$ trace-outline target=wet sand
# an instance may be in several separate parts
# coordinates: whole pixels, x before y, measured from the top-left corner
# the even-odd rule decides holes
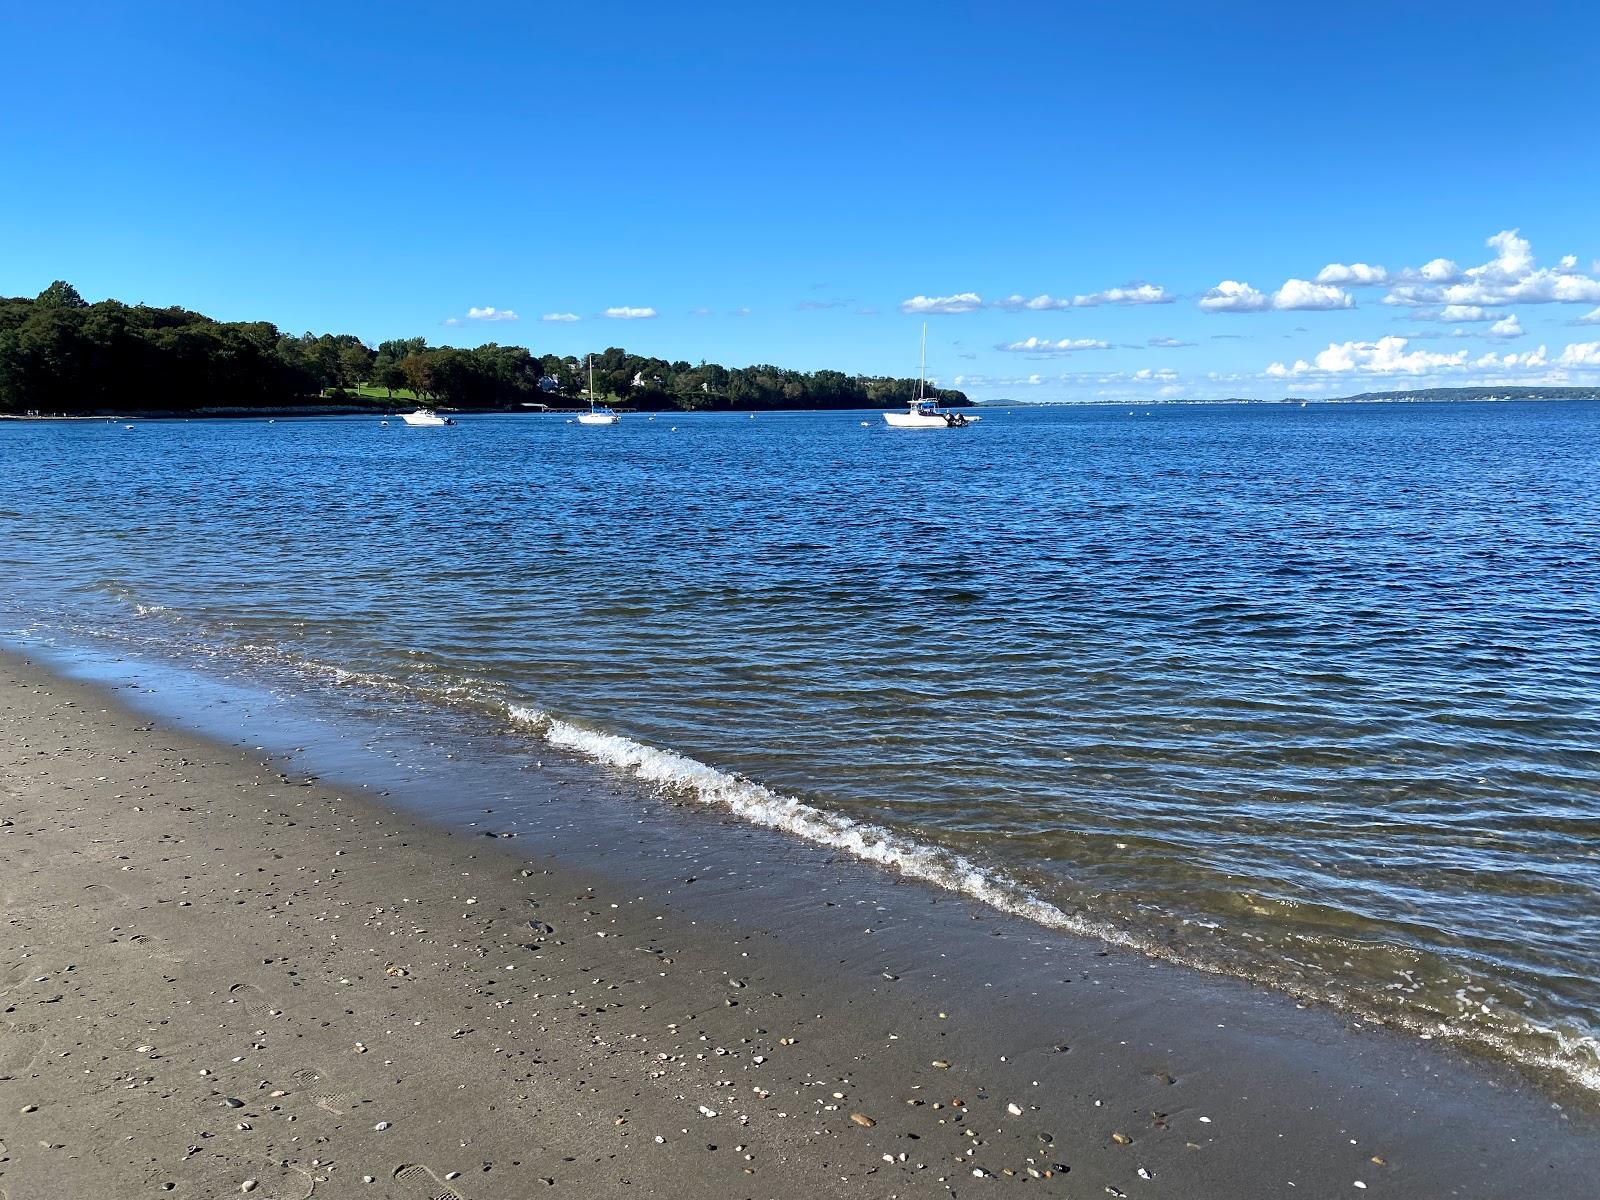
[[[541,1195],[761,1197],[985,1195],[1005,1186],[1070,1197],[1589,1196],[1600,1165],[1600,1127],[1591,1114],[1562,1108],[1512,1075],[1246,987],[1060,938],[852,865],[771,903],[743,880],[668,889],[631,868],[652,856],[650,832],[578,866],[533,851],[528,840],[462,835],[135,712],[103,690],[0,657],[0,1199],[80,1197],[378,1197],[495,1200]]]

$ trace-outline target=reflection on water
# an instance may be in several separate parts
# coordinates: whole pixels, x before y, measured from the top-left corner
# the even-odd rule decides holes
[[[560,735],[595,757],[724,803],[744,786],[965,872],[1067,925],[1521,1056],[1600,1088],[1594,1012],[1600,1011],[1600,506],[1596,486],[1600,405],[1510,404],[1061,410],[995,413],[965,432],[896,433],[843,414],[684,417],[589,430],[553,417],[469,417],[453,430],[380,428],[375,419],[0,426],[0,560],[7,620],[298,671],[308,688],[341,682],[373,704],[400,693],[509,723],[510,705],[542,712],[527,736]]]

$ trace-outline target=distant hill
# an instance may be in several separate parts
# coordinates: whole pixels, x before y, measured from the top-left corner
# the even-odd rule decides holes
[[[1311,399],[1321,403],[1336,402],[1486,402],[1516,400],[1600,400],[1600,387],[1567,387],[1563,386],[1521,387],[1491,387],[1464,387],[1419,389],[1361,393],[1342,397],[1285,397],[1284,403],[1296,403]]]

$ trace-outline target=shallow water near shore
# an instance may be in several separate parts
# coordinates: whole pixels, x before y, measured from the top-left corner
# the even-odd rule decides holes
[[[858,855],[1040,922],[1281,989],[1517,1061],[1555,1081],[1600,1091],[1595,1012],[1600,1010],[1600,680],[1600,404],[1110,408],[991,413],[970,431],[894,435],[868,414],[629,417],[616,429],[585,429],[554,417],[468,417],[451,430],[381,429],[374,420],[27,425],[0,428],[0,616],[11,631],[205,664],[322,694],[405,724],[444,711],[522,746],[550,743],[655,788]]]

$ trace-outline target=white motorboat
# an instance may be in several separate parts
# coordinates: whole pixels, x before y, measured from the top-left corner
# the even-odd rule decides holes
[[[922,338],[921,369],[917,397],[908,402],[908,411],[903,413],[883,413],[884,420],[890,427],[915,429],[965,427],[977,421],[977,417],[968,417],[962,414],[941,409],[936,401],[926,397],[926,323],[924,323]]]
[[[606,408],[595,405],[592,354],[588,362],[589,375],[588,397],[591,411],[579,415],[577,420],[580,425],[614,425],[620,423],[620,414]]]
[[[904,413],[884,413],[884,419],[889,426],[897,428],[949,428],[964,427],[979,419],[968,417],[962,414],[941,409],[934,400],[923,399],[910,402],[908,411]]]
[[[401,414],[402,419],[407,426],[450,426],[455,424],[453,419],[441,416],[431,409],[419,407],[415,412]]]

